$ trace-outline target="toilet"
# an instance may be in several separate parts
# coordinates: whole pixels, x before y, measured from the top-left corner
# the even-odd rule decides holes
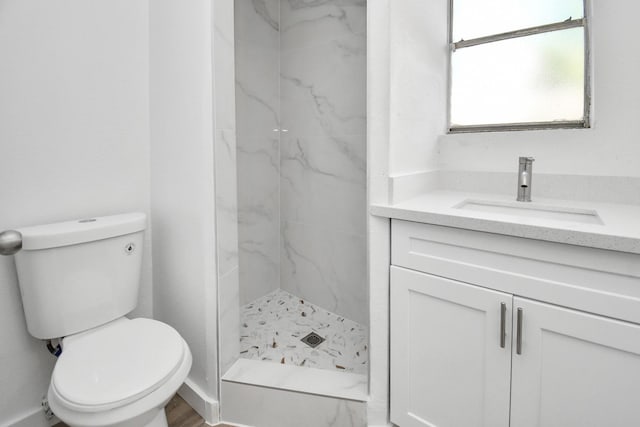
[[[48,393],[49,406],[58,418],[72,427],[168,427],[164,407],[183,383],[191,367],[192,357],[186,342],[172,327],[156,320],[141,318],[130,319],[126,317],[137,305],[146,218],[144,213],[129,213],[18,229],[22,236],[22,249],[14,255],[28,331],[34,337],[60,343],[59,356],[53,371]]]

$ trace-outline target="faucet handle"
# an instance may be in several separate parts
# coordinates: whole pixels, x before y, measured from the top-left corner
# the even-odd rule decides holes
[[[530,163],[535,161],[535,158],[532,157],[522,156],[520,157],[519,158],[519,163],[521,164]]]

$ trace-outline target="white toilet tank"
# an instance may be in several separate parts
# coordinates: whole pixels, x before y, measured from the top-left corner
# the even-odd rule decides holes
[[[29,332],[36,338],[45,339],[63,337],[95,327],[123,316],[135,308],[137,303],[146,217],[144,213],[131,213],[119,215],[92,218],[18,229],[22,236],[22,250],[15,254],[15,259],[25,315]]]

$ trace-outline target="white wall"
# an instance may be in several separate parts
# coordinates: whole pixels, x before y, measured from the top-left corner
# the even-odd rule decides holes
[[[138,211],[149,212],[148,58],[148,0],[98,0],[90,2],[79,0],[2,0],[0,7],[0,230],[75,218]],[[0,383],[0,425],[13,422],[27,413],[39,411],[40,400],[47,388],[54,360],[42,343],[30,337],[26,329],[13,261],[10,257],[0,257]],[[150,234],[148,229],[139,306],[133,315],[152,316]]]
[[[172,0],[156,0],[150,3],[150,89],[151,161],[151,205],[153,213],[154,243],[154,313],[156,318],[174,326],[188,342],[193,355],[193,365],[189,378],[190,383],[202,394],[201,398],[215,400],[217,379],[217,333],[214,187],[213,106],[211,11],[210,2],[206,0],[183,2]]]
[[[388,28],[390,51],[390,130],[389,171],[392,176],[401,175],[434,169],[438,167],[438,136],[445,131],[447,97],[447,20],[448,0],[426,1],[420,0],[391,1]]]
[[[389,198],[389,167],[390,77],[390,40],[389,36],[390,10],[393,0],[368,1],[367,8],[367,24],[368,28],[367,45],[367,194],[368,204],[387,203]],[[383,218],[379,218],[369,215],[367,223],[367,274],[369,305],[369,401],[367,405],[367,420],[369,426],[378,426],[387,425],[389,421],[389,356],[389,306],[390,220]]]
[[[593,115],[592,128],[584,130],[555,130],[445,135],[446,83],[447,0],[429,1],[408,0],[392,4],[391,18],[392,86],[391,174],[400,174],[432,169],[513,172],[517,166],[517,156],[528,155],[536,157],[535,170],[540,173],[640,177],[637,161],[640,151],[638,140],[640,133],[640,85],[637,80],[640,73],[640,57],[622,41],[635,39],[637,25],[634,18],[640,11],[640,4],[632,0],[592,1],[591,25],[593,81]]]

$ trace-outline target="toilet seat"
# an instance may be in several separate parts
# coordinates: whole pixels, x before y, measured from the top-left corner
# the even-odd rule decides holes
[[[149,319],[133,319],[121,318],[97,328],[65,338],[63,342],[63,351],[54,368],[50,388],[60,403],[70,410],[80,412],[100,412],[124,406],[153,392],[169,380],[183,363],[186,356],[184,340],[174,329],[163,323]]]

